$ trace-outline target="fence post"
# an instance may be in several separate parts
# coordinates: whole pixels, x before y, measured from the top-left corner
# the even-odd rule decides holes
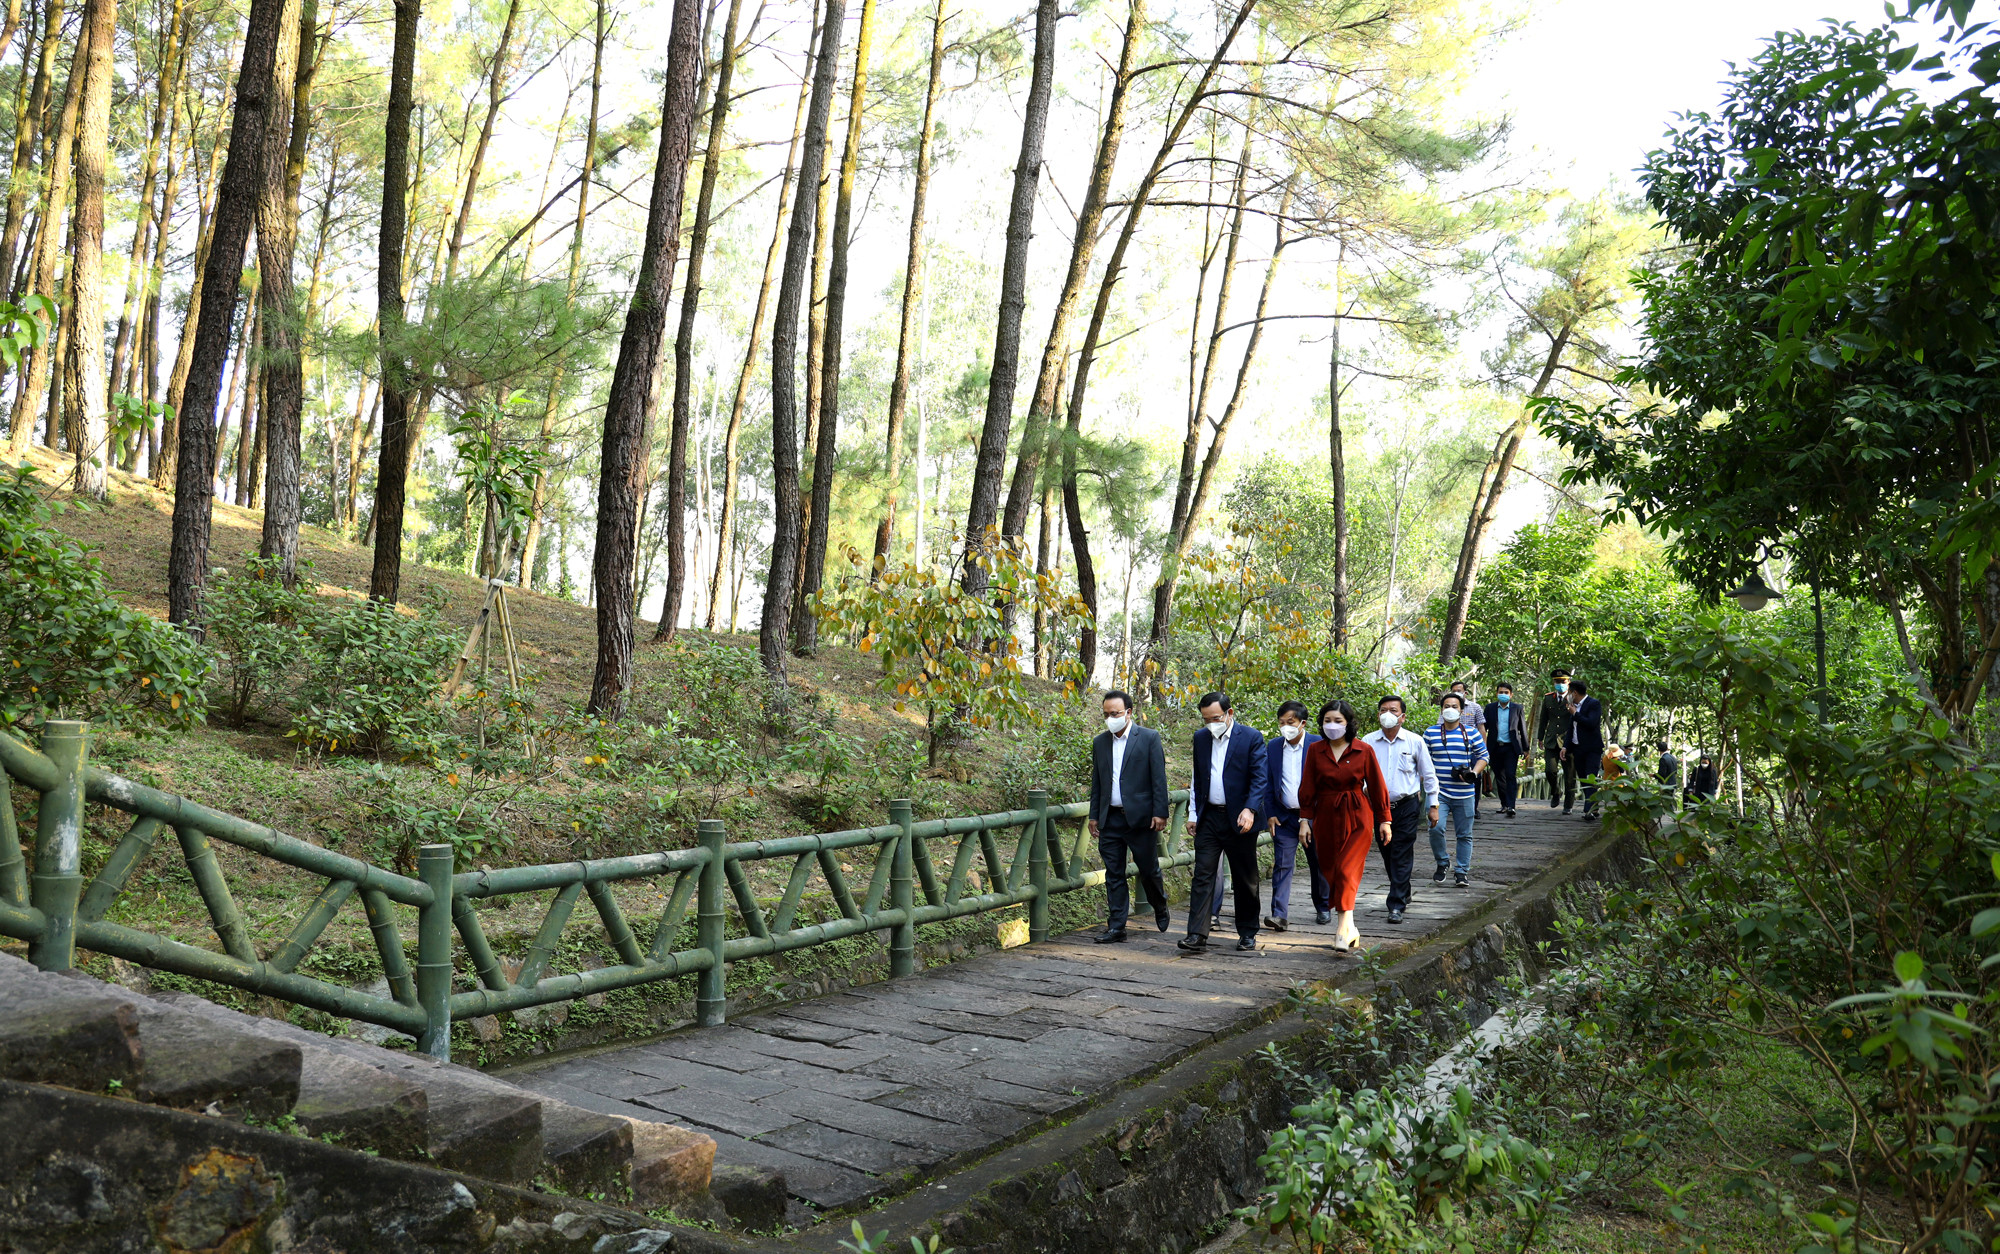
[[[890,930],[890,974],[892,978],[914,974],[915,925],[914,920],[914,874],[912,801],[905,799],[894,799],[889,804],[890,821],[902,829],[894,844],[890,884],[891,908],[901,912],[902,920]]]
[[[724,958],[724,895],[725,877],[724,856],[725,828],[720,819],[703,819],[699,825],[699,843],[709,854],[699,873],[697,913],[697,947],[708,950],[712,957],[711,967],[699,974],[696,1024],[705,1027],[724,1024],[726,1013]]]
[[[1036,789],[1029,792],[1029,805],[1037,812],[1034,835],[1030,845],[1029,881],[1034,893],[1029,905],[1029,938],[1032,943],[1047,940],[1049,932],[1049,843],[1051,839],[1048,794],[1045,790]]]
[[[418,1001],[426,1019],[418,1051],[442,1061],[449,1061],[451,1041],[450,997],[452,986],[452,926],[454,850],[450,844],[424,844],[418,851],[419,878],[433,891],[433,902],[419,911],[416,982]]]
[[[31,882],[30,902],[46,919],[43,938],[30,946],[30,960],[43,971],[66,971],[74,965],[76,912],[84,881],[80,873],[80,846],[85,804],[85,776],[88,742],[88,722],[50,719],[43,726],[42,752],[55,763],[59,775],[54,787],[43,793],[39,801],[34,869]]]

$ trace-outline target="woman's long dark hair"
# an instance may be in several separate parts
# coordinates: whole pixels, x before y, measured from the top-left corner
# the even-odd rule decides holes
[[[1329,700],[1321,706],[1317,722],[1322,734],[1329,713],[1338,713],[1345,719],[1348,732],[1345,742],[1352,743],[1357,738],[1359,730],[1354,709],[1349,702],[1343,699]]]

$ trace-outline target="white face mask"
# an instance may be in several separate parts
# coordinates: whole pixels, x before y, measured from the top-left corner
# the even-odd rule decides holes
[[[1456,707],[1444,707],[1441,712],[1441,720],[1448,724],[1458,722],[1462,716],[1460,710]]]
[[[1393,729],[1398,726],[1401,720],[1401,716],[1395,712],[1382,711],[1379,716],[1380,725],[1385,730]]]
[[[1323,731],[1329,740],[1339,740],[1344,738],[1346,734],[1346,723],[1339,721],[1328,721],[1323,724]]]
[[[1129,722],[1125,716],[1107,716],[1104,721],[1107,730],[1115,735],[1122,732]]]
[[[1227,735],[1229,730],[1229,724],[1227,719],[1218,722],[1207,724],[1208,729],[1212,735],[1219,739]]]
[[[1287,742],[1297,741],[1303,733],[1303,728],[1295,724],[1281,724],[1280,733]]]

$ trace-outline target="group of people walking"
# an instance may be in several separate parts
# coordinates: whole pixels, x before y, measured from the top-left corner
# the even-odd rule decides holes
[[[1182,951],[1204,953],[1221,914],[1225,865],[1233,892],[1238,951],[1255,950],[1259,930],[1288,931],[1291,889],[1302,855],[1317,924],[1334,926],[1336,952],[1359,947],[1355,902],[1371,845],[1378,849],[1388,881],[1388,923],[1401,924],[1409,905],[1419,831],[1428,825],[1434,881],[1468,888],[1481,790],[1490,784],[1503,818],[1516,815],[1519,768],[1534,765],[1528,722],[1508,683],[1502,682],[1484,707],[1472,701],[1462,682],[1439,698],[1436,720],[1419,732],[1409,729],[1406,700],[1393,694],[1379,698],[1371,730],[1348,700],[1327,700],[1314,715],[1298,700],[1280,704],[1272,737],[1239,720],[1227,693],[1209,692],[1196,703],[1204,725],[1194,736],[1187,828],[1196,856]],[[1106,868],[1108,918],[1098,943],[1124,942],[1132,908],[1127,862],[1131,861],[1162,933],[1172,924],[1159,862],[1159,840],[1170,818],[1168,775],[1160,733],[1137,724],[1130,694],[1114,689],[1103,696],[1104,731],[1095,739],[1088,823]],[[1602,705],[1567,669],[1557,668],[1534,725],[1550,783],[1551,803],[1571,812],[1580,782],[1586,820],[1595,819],[1597,782],[1603,769]],[[1263,829],[1274,837],[1270,912],[1261,914],[1258,840]]]

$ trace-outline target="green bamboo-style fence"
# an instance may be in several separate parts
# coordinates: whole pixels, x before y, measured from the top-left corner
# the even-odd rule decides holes
[[[889,824],[856,830],[730,843],[721,820],[701,820],[695,847],[626,857],[456,873],[451,845],[422,846],[415,878],[404,876],[88,765],[88,724],[53,720],[43,724],[40,751],[0,731],[0,934],[26,941],[32,963],[51,972],[70,969],[79,948],[397,1030],[416,1038],[425,1054],[448,1058],[452,1022],[693,974],[698,975],[696,1019],[704,1027],[724,1022],[728,963],[798,950],[865,933],[888,932],[891,978],[914,973],[916,926],[1025,905],[1031,941],[1048,936],[1050,898],[1102,884],[1105,872],[1088,866],[1084,803],[1049,806],[1046,792],[1034,791],[1025,810],[914,822],[909,800],[891,801]],[[220,950],[207,949],[105,919],[139,864],[164,847],[162,832],[171,832],[206,908]],[[215,857],[218,841],[325,880],[282,942],[260,954]],[[298,973],[298,965],[333,920],[358,896],[390,995],[386,997]],[[525,958],[510,975],[492,949],[473,904],[481,898],[551,890],[554,896]],[[580,899],[587,899],[619,961],[593,970],[552,975],[548,969]],[[130,826],[92,877],[81,874],[84,808],[93,802],[131,816]],[[669,884],[664,910],[634,929],[611,886],[635,879]],[[790,860],[786,888],[774,909],[765,910],[753,888],[750,864]],[[1183,838],[1186,791],[1174,791],[1162,868],[1190,865],[1194,856]],[[28,868],[9,792],[16,784],[37,793],[32,870]],[[804,922],[799,909],[816,878],[834,904],[836,916]],[[877,855],[859,898],[840,857],[868,848]],[[398,904],[417,910],[416,967],[411,970],[396,911]],[[694,947],[675,949],[691,901],[696,921]],[[457,989],[460,955],[473,988]],[[1149,903],[1134,876],[1138,911]],[[976,871],[983,891],[967,892]]]

